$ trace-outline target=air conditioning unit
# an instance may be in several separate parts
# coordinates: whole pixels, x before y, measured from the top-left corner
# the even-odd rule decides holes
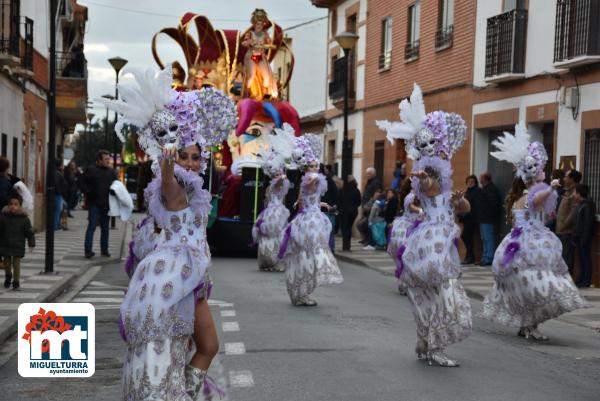
[[[573,109],[578,107],[579,103],[579,91],[577,87],[571,87],[565,89],[564,103],[565,107]]]

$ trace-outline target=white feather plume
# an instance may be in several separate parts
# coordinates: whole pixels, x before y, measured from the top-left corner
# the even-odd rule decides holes
[[[114,100],[103,98],[96,99],[98,102],[119,113],[121,117],[118,125],[114,128],[122,141],[124,138],[122,129],[125,124],[131,124],[141,128],[145,127],[151,119],[154,113],[164,109],[171,99],[172,93],[172,72],[169,68],[158,72],[156,69],[151,68],[144,70],[136,68],[129,68],[123,71],[123,75],[132,74],[135,80],[133,84],[128,82],[120,83],[118,87],[120,95],[120,99]]]
[[[410,97],[410,101],[406,99],[402,100],[399,106],[401,122],[392,122],[385,120],[380,120],[376,121],[377,126],[382,130],[387,132],[387,139],[392,143],[397,139],[402,139],[406,141],[412,141],[422,127],[426,114],[422,91],[418,85],[415,83]]]
[[[282,128],[274,128],[275,135],[271,135],[269,138],[272,150],[280,155],[281,155],[283,159],[287,161],[291,160],[292,156],[292,152],[296,145],[295,142],[295,131],[293,127],[288,123],[284,123]]]
[[[528,146],[530,143],[530,136],[525,125],[524,121],[520,121],[515,127],[515,134],[513,135],[508,132],[504,132],[503,136],[500,137],[492,142],[492,145],[498,150],[490,153],[495,159],[506,161],[516,165],[526,158],[529,154],[528,150]]]

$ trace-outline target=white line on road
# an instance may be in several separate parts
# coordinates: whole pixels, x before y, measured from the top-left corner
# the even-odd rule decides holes
[[[238,342],[234,343],[225,343],[225,354],[228,355],[242,355],[246,353],[245,344],[242,342]]]
[[[222,322],[222,328],[223,332],[236,332],[240,330],[238,322]]]
[[[242,370],[240,371],[230,371],[229,375],[230,387],[254,387],[254,382],[252,372],[248,370]]]
[[[236,317],[236,311],[234,310],[222,310],[220,311],[221,317]]]
[[[114,291],[100,290],[87,290],[80,292],[80,295],[92,295],[96,296],[103,295],[113,295],[122,296],[124,295],[124,291],[120,291],[118,290]]]
[[[91,297],[87,298],[85,297],[81,297],[83,298],[76,298],[71,302],[78,303],[93,303],[91,304],[98,303],[103,304],[109,303],[114,304],[118,303],[120,304],[123,300],[123,298],[95,298]]]

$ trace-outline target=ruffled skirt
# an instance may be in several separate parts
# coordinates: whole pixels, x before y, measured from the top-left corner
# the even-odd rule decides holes
[[[287,290],[291,300],[295,302],[310,294],[319,286],[341,283],[343,279],[336,259],[329,247],[329,236],[332,228],[331,223],[325,214],[321,213],[318,209],[302,211],[290,223],[287,229],[288,240],[284,239],[284,244],[287,248],[282,260],[286,273]]]
[[[278,252],[280,248],[284,230],[288,222],[289,212],[287,208],[280,203],[275,205],[270,205],[264,210],[260,214],[252,231],[253,239],[258,245],[258,264],[260,269],[270,269],[275,267],[279,262]]]
[[[412,305],[412,309],[417,329],[417,340],[416,353],[424,353],[428,351],[440,350],[451,344],[458,342],[469,336],[472,330],[472,318],[470,302],[461,283],[456,279],[450,279],[439,286],[431,287],[408,287],[408,297]]]
[[[568,273],[564,274],[558,274],[549,269],[545,270],[522,270],[503,278],[497,278],[491,291],[484,300],[482,309],[478,316],[504,325],[518,328],[527,327],[533,327],[545,321],[577,309],[589,307],[586,301],[582,298]]]

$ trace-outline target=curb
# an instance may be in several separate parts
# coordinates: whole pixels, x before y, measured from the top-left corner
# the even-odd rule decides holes
[[[119,256],[99,261],[90,262],[86,263],[75,272],[65,274],[63,279],[59,280],[48,289],[43,292],[36,298],[32,300],[28,300],[27,303],[41,303],[50,302],[55,299],[67,290],[75,281],[86,273],[88,269],[94,266],[102,266],[119,263],[126,249],[126,241],[131,235],[132,225],[128,222],[124,228],[123,239],[119,251]],[[18,313],[14,312],[0,328],[0,344],[4,343],[5,341],[18,332]],[[60,275],[60,269],[57,265],[57,271],[53,274]],[[42,271],[40,274],[44,274]]]
[[[393,276],[393,273],[378,267],[372,266],[361,260],[344,255],[340,255],[339,253],[335,253],[334,255],[337,259],[345,262],[351,264],[363,267],[377,272],[383,275],[388,276]]]

